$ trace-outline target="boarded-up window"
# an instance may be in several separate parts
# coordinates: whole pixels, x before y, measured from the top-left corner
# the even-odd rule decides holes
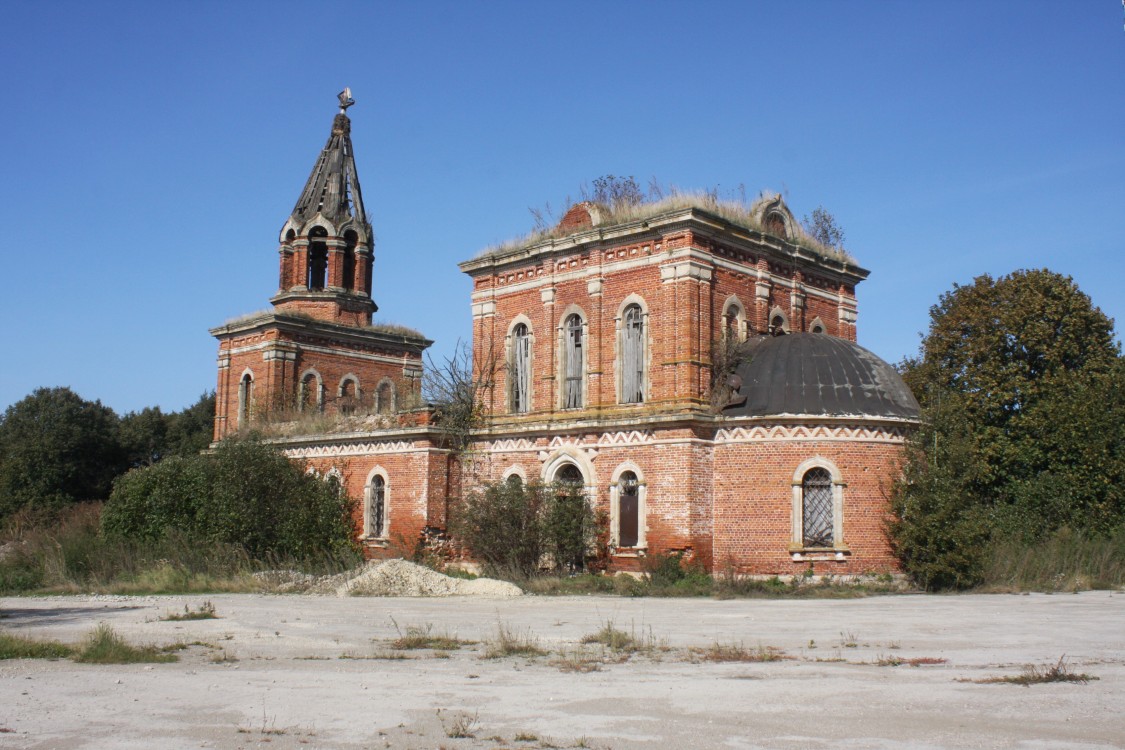
[[[619,479],[619,512],[618,543],[620,547],[634,547],[638,545],[639,515],[639,482],[637,476],[632,472],[624,472]]]
[[[834,542],[833,527],[833,487],[830,473],[825,468],[813,468],[804,475],[802,486],[803,545],[807,547],[832,547]]]
[[[621,399],[623,403],[639,403],[644,401],[644,371],[645,349],[644,315],[640,306],[633,304],[625,309],[622,322],[622,354],[621,358],[622,376],[622,390]]]
[[[528,328],[525,324],[520,323],[513,328],[511,340],[510,385],[510,410],[514,413],[523,413],[529,411],[530,407],[531,368],[531,340]]]
[[[569,409],[583,407],[584,347],[584,330],[582,318],[576,314],[572,314],[565,321],[565,355],[564,368],[565,384],[563,408]]]
[[[386,493],[386,482],[382,476],[376,475],[372,480],[368,490],[369,498],[369,535],[375,537],[385,537]]]

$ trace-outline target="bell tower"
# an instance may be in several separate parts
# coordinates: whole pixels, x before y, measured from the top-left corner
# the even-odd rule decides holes
[[[371,298],[373,232],[365,210],[353,153],[347,109],[355,103],[348,88],[339,94],[339,111],[334,117],[331,132],[292,211],[281,230],[279,288],[271,300],[274,309],[238,318],[209,331],[219,340],[215,440],[268,423],[291,423],[321,414],[340,418],[377,416],[381,424],[404,420],[419,401],[423,351],[433,343],[413,329],[371,323],[377,307]]]
[[[371,297],[373,249],[372,229],[365,210],[351,142],[351,123],[346,110],[355,103],[348,88],[339,94],[339,111],[334,117],[329,138],[316,161],[299,199],[280,232],[280,268],[278,293],[270,300],[277,310],[304,314],[320,320],[355,326],[368,326],[377,307]]]

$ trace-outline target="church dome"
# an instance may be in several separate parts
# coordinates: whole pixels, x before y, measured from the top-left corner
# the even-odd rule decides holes
[[[915,420],[919,418],[919,405],[908,387],[893,367],[866,349],[853,342],[827,334],[796,333],[788,335],[756,337],[745,344],[741,352],[749,359],[739,365],[729,384],[736,388],[723,412],[727,417],[796,415],[863,416]]]

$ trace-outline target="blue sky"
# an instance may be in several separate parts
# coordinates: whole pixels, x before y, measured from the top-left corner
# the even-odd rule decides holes
[[[435,340],[438,357],[469,336],[469,282],[455,264],[533,227],[529,208],[551,203],[557,214],[582,185],[608,173],[688,188],[784,192],[798,217],[823,204],[845,228],[848,248],[872,274],[859,288],[859,342],[891,362],[915,352],[938,294],[982,274],[1043,266],[1072,276],[1102,310],[1125,326],[1125,33],[1120,0],[988,2],[524,2],[305,3],[283,2],[8,2],[3,11],[0,213],[7,283],[0,304],[0,409],[42,386],[67,385],[122,412],[150,405],[179,410],[214,386],[217,345],[206,329],[266,306],[277,285],[277,237],[329,132],[337,91],[350,85],[357,103],[350,111],[360,179],[377,238],[375,276],[376,320],[409,324]]]

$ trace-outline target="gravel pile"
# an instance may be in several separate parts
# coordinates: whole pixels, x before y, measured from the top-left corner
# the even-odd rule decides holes
[[[383,561],[373,561],[356,570],[332,576],[315,576],[294,571],[266,571],[253,575],[278,593],[299,593],[344,596],[384,596],[429,597],[468,596],[488,598],[506,598],[523,595],[523,591],[512,583],[487,578],[469,579],[454,578],[425,567],[399,559]]]
[[[485,578],[468,580],[450,577],[431,569],[402,560],[390,560],[370,563],[357,575],[341,583],[336,589],[337,596],[405,596],[426,597],[471,596],[491,598],[506,598],[522,595],[522,590],[508,582]]]

